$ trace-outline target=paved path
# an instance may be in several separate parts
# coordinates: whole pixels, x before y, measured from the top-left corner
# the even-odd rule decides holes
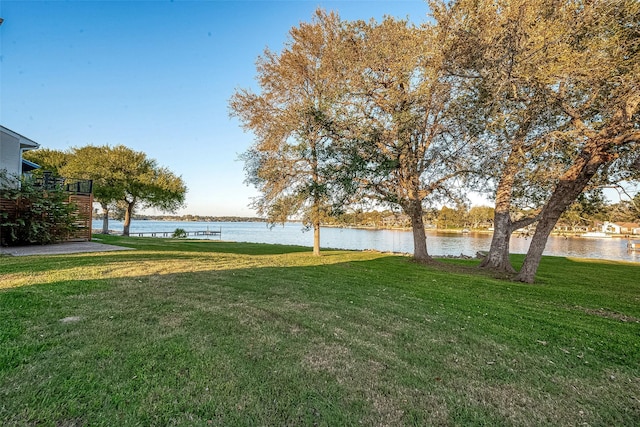
[[[77,253],[96,252],[127,250],[132,250],[133,248],[122,247],[95,242],[67,242],[58,244],[42,245],[37,245],[14,247],[0,247],[0,254],[18,256],[41,255],[52,255]]]

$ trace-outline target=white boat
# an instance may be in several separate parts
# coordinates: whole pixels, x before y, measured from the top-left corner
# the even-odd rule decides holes
[[[583,234],[582,233],[581,237],[590,238],[611,238],[611,236],[603,232],[588,232]]]

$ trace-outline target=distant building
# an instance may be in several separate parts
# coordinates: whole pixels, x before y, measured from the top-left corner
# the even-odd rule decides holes
[[[410,227],[411,223],[411,219],[408,215],[399,213],[393,213],[382,218],[382,222],[383,226],[388,228],[399,227]]]
[[[636,223],[626,222],[613,223],[609,222],[605,222],[602,226],[602,231],[606,233],[619,234],[640,235],[640,224]]]
[[[617,224],[620,228],[620,234],[640,235],[640,224],[636,223],[626,222],[622,222],[624,223],[617,223]]]
[[[8,177],[17,179],[23,174],[39,167],[39,166],[22,158],[22,152],[30,150],[37,149],[40,145],[34,141],[23,136],[3,126],[0,126],[0,170],[6,171]]]

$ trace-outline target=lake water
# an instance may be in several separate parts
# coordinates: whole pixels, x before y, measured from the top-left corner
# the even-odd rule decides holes
[[[189,222],[167,221],[137,221],[133,220],[130,230],[132,235],[137,232],[173,232],[177,227],[188,231],[221,230],[221,240],[245,242],[313,246],[313,232],[305,230],[301,223],[290,223],[269,228],[265,223],[253,222]],[[413,253],[413,241],[411,231],[397,230],[370,230],[343,228],[321,228],[321,248],[328,248],[362,250],[371,249],[382,251],[409,253]],[[640,252],[628,252],[626,240],[618,238],[594,239],[575,237],[566,238],[551,236],[547,243],[544,255],[580,257],[640,262]],[[491,234],[475,233],[464,234],[427,231],[428,252],[432,255],[463,255],[474,256],[477,251],[488,251],[491,241]],[[514,253],[526,253],[531,238],[512,237],[510,249]],[[109,220],[109,229],[118,232],[122,232],[122,221]],[[94,220],[93,229],[102,229],[102,220]],[[217,241],[220,237],[209,237]]]

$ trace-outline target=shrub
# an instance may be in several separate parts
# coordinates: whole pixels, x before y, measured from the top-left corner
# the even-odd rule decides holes
[[[176,228],[172,235],[173,238],[185,238],[187,237],[187,233],[184,229],[180,228]]]
[[[0,172],[4,176],[0,177],[0,200],[2,200],[2,208],[0,212],[0,244],[7,245],[46,244],[64,240],[75,230],[76,212],[75,205],[68,202],[68,195],[58,186],[47,188],[43,186],[36,186],[31,179],[21,179],[19,186],[15,185],[16,181],[7,179],[6,172]]]

